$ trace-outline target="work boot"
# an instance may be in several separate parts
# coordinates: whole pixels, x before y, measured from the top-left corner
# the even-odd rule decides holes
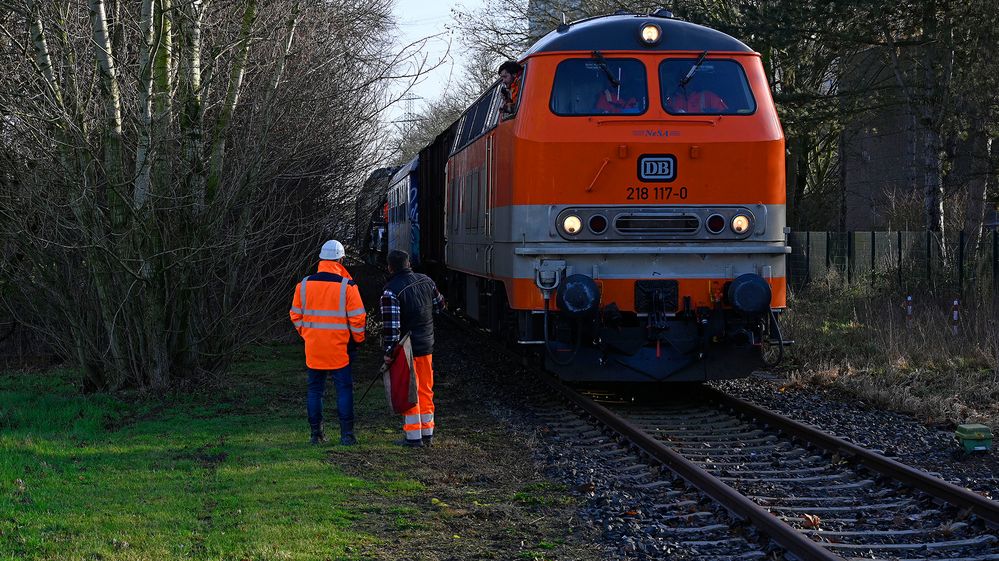
[[[318,445],[326,442],[326,439],[323,430],[321,425],[317,427],[312,427],[310,444],[314,445]]]
[[[397,445],[408,448],[419,448],[424,447],[423,439],[417,439],[411,440],[407,439],[403,439],[396,442]]]
[[[432,447],[433,445],[434,439],[434,435],[430,434],[432,435],[426,435],[422,436],[422,442],[425,447]]]
[[[340,444],[346,446],[356,445],[357,441],[354,435],[353,420],[340,423]]]

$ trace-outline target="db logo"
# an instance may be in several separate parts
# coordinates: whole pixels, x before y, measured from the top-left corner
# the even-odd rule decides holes
[[[672,182],[676,177],[676,156],[668,154],[661,154],[657,155],[643,155],[638,158],[638,177],[641,181],[648,182]]]

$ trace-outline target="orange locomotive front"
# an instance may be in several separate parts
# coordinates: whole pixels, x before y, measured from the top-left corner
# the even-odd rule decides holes
[[[526,344],[543,346],[549,367],[564,379],[580,381],[694,381],[743,376],[761,365],[764,347],[783,344],[776,320],[785,306],[785,253],[784,139],[758,54],[733,37],[659,14],[606,16],[560,26],[526,52],[513,111],[504,115],[500,84],[487,91],[442,138],[450,147],[443,187],[446,197],[444,263],[451,300],[482,324]]]

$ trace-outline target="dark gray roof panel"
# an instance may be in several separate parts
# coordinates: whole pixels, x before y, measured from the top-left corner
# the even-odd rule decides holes
[[[565,51],[590,51],[594,50],[703,51],[754,52],[751,48],[740,41],[720,31],[683,21],[663,17],[639,15],[612,15],[592,18],[571,23],[565,31],[553,30],[529,48],[523,57],[542,52]],[[662,39],[656,46],[645,46],[639,39],[640,28],[645,22],[657,24],[662,30]]]
[[[392,177],[389,183],[391,185],[395,184],[417,169],[419,162],[419,158],[417,155],[409,162],[403,165]]]

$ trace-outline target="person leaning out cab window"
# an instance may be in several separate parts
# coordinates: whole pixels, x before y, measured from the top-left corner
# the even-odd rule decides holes
[[[501,64],[498,71],[498,74],[501,81],[501,93],[503,100],[500,109],[501,114],[508,116],[513,114],[519,98],[519,92],[523,70],[522,65],[512,60],[508,60]]]

